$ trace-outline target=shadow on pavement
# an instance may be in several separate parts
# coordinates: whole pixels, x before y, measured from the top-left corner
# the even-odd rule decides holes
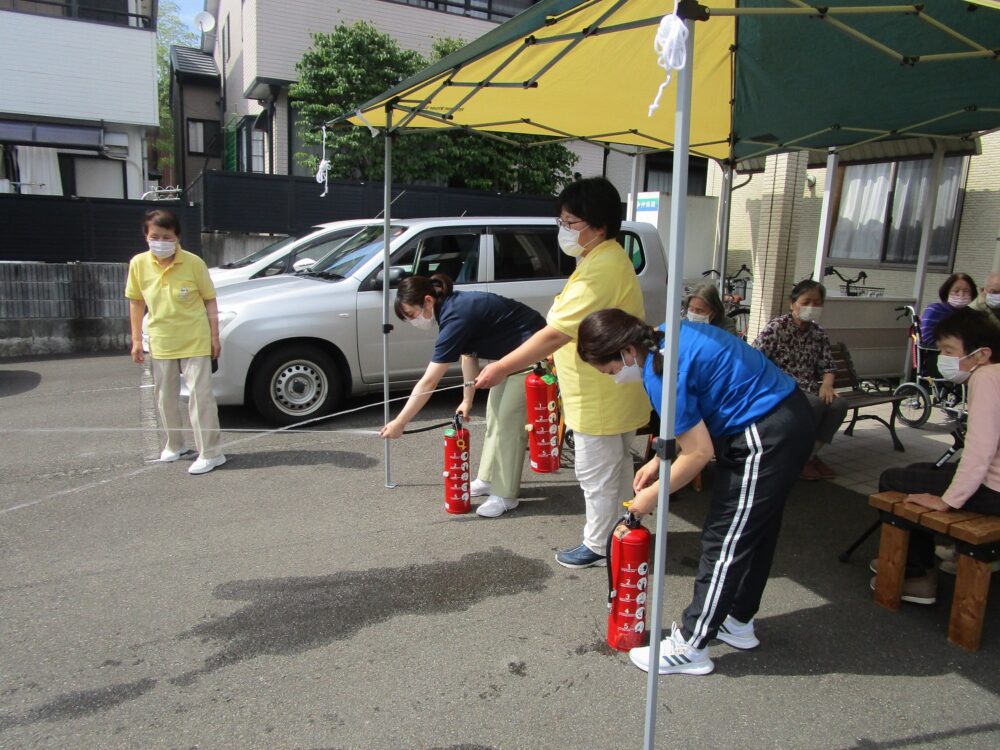
[[[40,373],[29,370],[0,370],[0,398],[17,395],[31,391],[38,386],[41,381],[41,377]]]

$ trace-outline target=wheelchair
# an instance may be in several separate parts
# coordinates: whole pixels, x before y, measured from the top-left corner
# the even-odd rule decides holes
[[[910,320],[910,353],[914,376],[912,381],[901,383],[894,391],[894,395],[901,395],[906,397],[899,404],[899,420],[912,427],[919,427],[926,423],[933,408],[939,408],[960,425],[964,423],[966,414],[966,388],[964,384],[957,384],[941,377],[936,365],[938,349],[920,345],[920,319],[912,306],[894,308],[900,313],[897,319],[907,316]]]

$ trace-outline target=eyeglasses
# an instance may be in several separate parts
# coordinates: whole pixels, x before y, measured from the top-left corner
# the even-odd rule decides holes
[[[580,219],[564,219],[560,217],[556,219],[556,223],[558,227],[563,228],[571,228],[575,225],[580,224],[587,224],[586,220]]]

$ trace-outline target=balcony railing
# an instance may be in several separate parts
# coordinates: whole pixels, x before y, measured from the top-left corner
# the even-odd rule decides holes
[[[508,20],[534,4],[539,0],[386,0],[386,1],[413,7],[417,7],[490,21],[501,22]]]
[[[71,19],[116,25],[155,31],[155,0],[142,0],[136,4],[140,12],[129,12],[129,0],[0,0],[0,10],[13,11],[33,15]]]

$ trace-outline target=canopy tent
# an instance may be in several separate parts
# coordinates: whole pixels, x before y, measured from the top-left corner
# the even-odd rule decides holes
[[[935,143],[962,142],[1000,127],[1000,12],[984,3],[942,0],[926,5],[890,5],[884,0],[835,0],[816,8],[797,0],[720,0],[708,8],[683,0],[678,11],[689,34],[684,43],[687,63],[664,90],[659,109],[650,115],[649,106],[665,77],[651,45],[662,16],[672,8],[663,0],[545,0],[359,108],[350,121],[394,133],[426,128],[473,130],[497,139],[510,132],[593,142],[612,149],[675,150],[671,211],[663,415],[661,422],[661,488],[666,488],[673,440],[673,407],[684,237],[684,210],[689,152],[717,160],[728,168],[775,153],[803,149],[836,154],[871,144],[923,138]],[[657,683],[655,671],[648,678],[645,747],[653,747]],[[669,494],[662,489],[657,520],[657,559],[665,560]],[[655,566],[651,631],[659,635],[662,615],[663,567]],[[386,196],[391,176],[391,138],[386,138]],[[657,662],[658,638],[652,638],[651,663]],[[388,289],[384,290],[384,317],[388,323]]]

